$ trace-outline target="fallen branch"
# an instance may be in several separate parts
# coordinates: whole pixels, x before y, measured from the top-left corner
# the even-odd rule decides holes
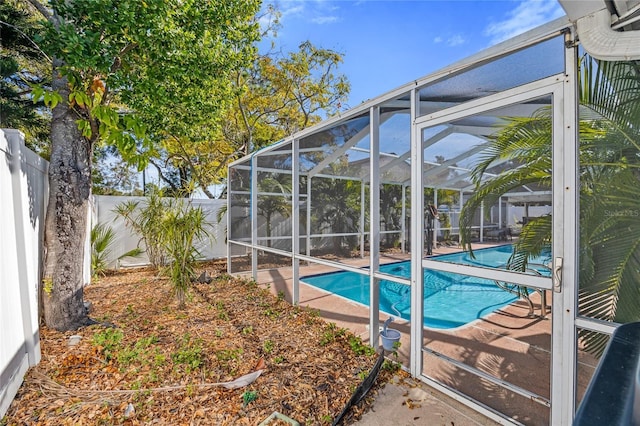
[[[70,397],[109,395],[126,395],[137,394],[143,392],[164,392],[184,389],[188,386],[198,388],[223,387],[227,389],[237,389],[247,386],[252,383],[261,375],[264,370],[260,369],[239,377],[233,381],[214,383],[188,384],[153,388],[143,388],[135,390],[84,390],[70,389],[56,382],[49,377],[36,371],[32,373],[33,377],[41,382],[40,387],[50,391],[65,394]]]

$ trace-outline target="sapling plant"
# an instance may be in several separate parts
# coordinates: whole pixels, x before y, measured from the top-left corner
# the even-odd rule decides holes
[[[201,254],[196,246],[211,236],[204,211],[199,207],[193,207],[187,200],[172,198],[162,198],[162,192],[154,191],[141,206],[138,202],[123,203],[117,206],[116,212],[124,218],[126,224],[141,235],[150,261],[154,267],[160,268],[170,278],[180,309],[185,306],[188,291],[195,276],[195,266]]]
[[[114,211],[124,219],[126,226],[130,228],[141,237],[140,242],[144,243],[146,253],[150,262],[155,269],[165,264],[166,258],[163,241],[165,237],[163,230],[164,228],[162,223],[167,207],[162,197],[162,191],[154,189],[144,201],[128,201],[120,204],[115,207]]]

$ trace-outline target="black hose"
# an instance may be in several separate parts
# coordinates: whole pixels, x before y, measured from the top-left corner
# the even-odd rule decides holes
[[[384,350],[382,350],[377,360],[369,374],[358,387],[354,392],[352,396],[342,411],[334,421],[332,425],[335,426],[339,425],[351,407],[359,403],[366,395],[375,382],[384,361]]]

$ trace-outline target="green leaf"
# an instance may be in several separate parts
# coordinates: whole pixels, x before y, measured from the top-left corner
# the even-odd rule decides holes
[[[32,100],[35,103],[41,101],[44,95],[44,89],[39,85],[33,85],[31,90]]]
[[[55,108],[60,101],[62,101],[62,96],[57,92],[46,92],[44,98],[45,104],[48,105],[51,109]]]
[[[75,98],[76,104],[80,106],[80,107],[84,107],[88,105],[90,102],[89,98],[86,93],[85,93],[81,91],[76,91]]]
[[[81,120],[76,120],[76,123],[84,138],[89,138],[93,135],[92,134],[91,126],[88,120],[80,119]]]

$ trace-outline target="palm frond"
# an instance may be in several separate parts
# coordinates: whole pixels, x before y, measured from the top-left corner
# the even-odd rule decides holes
[[[529,259],[539,257],[550,248],[552,231],[552,219],[551,214],[539,217],[530,219],[528,223],[524,225],[519,239],[514,245],[513,253],[508,261],[508,269],[519,271],[526,271],[528,266]]]
[[[514,167],[531,162],[543,156],[550,157],[551,137],[551,109],[546,106],[537,111],[530,117],[502,117],[508,124],[497,133],[490,137],[491,144],[478,155],[479,161],[472,171],[472,179],[474,183],[480,184],[488,168],[494,163],[500,160],[510,161]]]
[[[93,276],[104,275],[107,270],[109,260],[112,254],[112,250],[116,240],[116,232],[109,226],[103,223],[99,223],[92,227],[90,235],[91,239],[91,267]],[[117,261],[127,257],[136,257],[142,254],[143,250],[135,248],[117,257]]]
[[[596,208],[589,211],[590,217],[584,217],[581,238],[591,250],[589,254],[590,259],[586,256],[581,257],[581,262],[586,262],[590,269],[588,274],[581,275],[580,286],[583,295],[580,305],[581,314],[608,321],[627,322],[640,319],[640,279],[640,229],[637,225],[640,219],[640,188],[633,172],[627,170],[618,173],[606,180],[600,180],[594,187],[593,202],[588,206]]]
[[[581,205],[580,232],[581,240],[579,298],[578,306],[580,315],[607,321],[623,323],[640,320],[640,205],[640,85],[640,72],[635,62],[620,62],[610,63],[585,59],[581,63],[582,79],[580,96],[584,108],[592,112],[588,114],[590,124],[597,132],[595,137],[581,140]],[[605,341],[601,334],[582,331],[579,335],[586,349],[595,353],[602,350]]]
[[[579,94],[580,98],[580,251],[579,314],[593,318],[621,323],[640,320],[640,195],[640,67],[638,62],[602,62],[586,56],[580,60]],[[471,250],[471,229],[475,215],[482,205],[494,205],[499,197],[524,185],[535,183],[538,188],[550,188],[552,167],[551,155],[552,122],[550,108],[544,108],[527,118],[507,118],[508,124],[492,137],[490,145],[482,154],[472,174],[476,190],[465,204],[460,217],[461,241],[465,249]],[[516,244],[509,267],[518,270],[526,270],[527,260],[542,251],[551,242],[552,226],[551,216],[536,218],[525,226]],[[603,349],[607,339],[605,335],[581,330],[579,334],[581,343],[589,351],[597,353]],[[509,167],[494,177],[488,173],[493,164],[504,163]]]

